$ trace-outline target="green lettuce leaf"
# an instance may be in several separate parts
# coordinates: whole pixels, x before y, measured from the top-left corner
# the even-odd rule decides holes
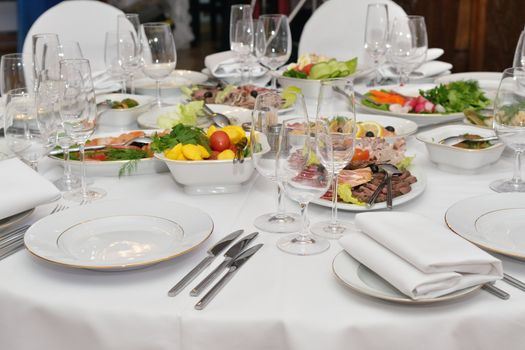
[[[182,124],[192,126],[196,125],[197,120],[198,116],[202,114],[203,104],[204,106],[204,101],[193,101],[186,104],[181,104],[177,105],[175,110],[163,114],[158,117],[157,121],[157,125],[161,128],[166,129],[170,129],[177,124]]]
[[[396,165],[397,168],[402,171],[406,170],[411,164],[413,159],[415,158],[415,154],[414,156],[407,156],[400,162]]]
[[[359,200],[353,196],[352,191],[352,187],[348,184],[340,184],[338,187],[338,191],[337,191],[339,196],[344,202],[362,206],[366,206],[366,203]]]

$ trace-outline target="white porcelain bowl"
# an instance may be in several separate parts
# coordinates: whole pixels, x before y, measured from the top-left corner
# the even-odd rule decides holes
[[[305,98],[317,98],[319,94],[321,84],[321,80],[306,79],[302,79],[282,76],[282,72],[277,72],[277,80],[283,89],[293,86],[297,87],[301,89],[301,93],[303,94]]]
[[[241,184],[249,180],[254,171],[254,165],[251,158],[246,158],[242,164],[238,163],[234,164],[232,160],[216,160],[186,161],[172,160],[168,159],[161,153],[156,153],[155,157],[165,162],[174,178],[174,180],[184,186],[185,192],[189,194],[215,194],[236,192],[241,190]]]
[[[430,160],[436,164],[441,170],[456,172],[474,172],[475,170],[496,162],[500,157],[505,147],[504,143],[496,143],[492,146],[488,148],[476,150],[472,149],[466,149],[440,144],[439,141],[451,136],[458,136],[466,133],[479,135],[483,137],[495,136],[492,130],[466,125],[448,125],[420,133],[415,137],[420,141],[424,142],[427,148],[429,154]]]
[[[104,127],[121,128],[135,126],[139,115],[145,112],[148,108],[149,103],[153,101],[154,97],[148,96],[116,93],[114,94],[106,94],[97,96],[96,101],[98,104],[105,100],[118,101],[128,98],[135,100],[140,104],[135,107],[127,109],[112,109],[104,110],[100,115],[97,121],[97,124]]]

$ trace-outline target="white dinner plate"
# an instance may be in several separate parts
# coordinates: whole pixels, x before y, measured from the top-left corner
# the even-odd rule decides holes
[[[417,177],[417,181],[411,185],[411,191],[406,194],[393,198],[393,204],[394,208],[397,206],[412,200],[418,196],[424,191],[427,182],[425,173],[415,166],[411,166],[409,170],[413,176]],[[362,206],[343,202],[338,202],[338,209],[342,210],[360,212],[377,210],[386,209],[386,202],[377,203],[371,207]],[[311,203],[317,204],[326,207],[332,207],[332,201],[320,198],[311,201]]]
[[[525,193],[494,193],[465,199],[456,203],[449,208],[445,215],[445,221],[449,228],[457,234],[482,248],[490,251],[519,259],[525,260]]]
[[[332,263],[332,268],[333,272],[337,278],[342,284],[351,289],[367,296],[392,302],[416,305],[433,303],[447,301],[462,297],[472,293],[481,287],[480,285],[467,288],[442,296],[434,298],[414,300],[403,294],[393,286],[374,272],[362,264],[345,251],[340,251],[335,257]]]
[[[34,208],[27,210],[10,216],[0,220],[0,231],[12,226],[20,222],[32,214],[35,209],[36,208]]]
[[[400,113],[388,111],[384,111],[369,107],[359,103],[359,108],[367,112],[388,116],[392,116],[404,118],[413,121],[419,126],[424,126],[461,120],[464,116],[463,112],[447,114],[441,114],[437,113],[433,114],[415,113]],[[378,88],[388,90],[393,90],[408,96],[417,96],[420,90],[428,90],[434,88],[436,84],[409,84],[404,86],[394,85],[390,85],[378,87]],[[356,87],[356,90],[362,94],[367,93],[371,87],[363,86]]]
[[[152,156],[151,158],[145,158],[136,161],[133,166],[130,166],[128,160],[103,161],[86,161],[86,174],[89,176],[116,177],[120,176],[153,174],[167,172],[168,169],[164,162],[161,161]],[[71,169],[75,174],[80,174],[81,168],[81,162],[76,160],[70,160]],[[105,133],[97,134],[90,139],[106,137],[115,137],[124,133],[122,131],[117,133]],[[49,156],[51,160],[63,166],[64,166],[64,161],[56,156]],[[125,171],[121,174],[121,169],[126,166],[129,168],[129,172]],[[150,135],[147,131],[145,135]]]
[[[181,95],[180,87],[204,83],[208,80],[208,76],[200,72],[187,70],[175,70],[166,78],[161,81],[162,96],[174,96]],[[141,78],[143,79],[138,79],[134,82],[135,86],[135,93],[140,94],[156,96],[156,82],[149,78]]]
[[[357,122],[372,121],[377,123],[384,127],[391,126],[395,129],[396,136],[392,137],[387,137],[386,139],[398,138],[407,137],[417,132],[418,128],[417,124],[413,121],[401,118],[395,117],[384,116],[372,114],[363,114],[359,113],[357,116]]]
[[[251,122],[251,110],[245,108],[218,104],[206,104],[214,112],[223,114],[230,118],[233,123],[237,125],[247,122]],[[158,129],[159,127],[157,123],[159,116],[176,110],[176,106],[169,106],[159,109],[154,109],[140,115],[137,120],[138,125],[143,128],[152,129]],[[197,122],[199,127],[206,127],[210,125],[210,122],[204,117]]]
[[[212,234],[213,224],[211,217],[200,209],[173,202],[158,200],[142,200],[138,201],[122,200],[108,200],[72,208],[49,215],[32,225],[25,235],[25,245],[32,254],[47,261],[69,267],[102,270],[122,270],[140,268],[176,257],[189,252],[207,239]]]

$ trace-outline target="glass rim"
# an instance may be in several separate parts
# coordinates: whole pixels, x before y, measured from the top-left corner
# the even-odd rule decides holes
[[[85,58],[68,58],[59,60],[60,65],[68,63],[80,62],[84,63],[84,62],[89,64],[89,59]]]
[[[11,53],[5,54],[0,56],[0,58],[6,58],[23,57],[25,56],[31,58],[31,54],[22,52],[17,52],[15,53]]]
[[[169,27],[171,26],[167,23],[163,22],[149,22],[139,25],[142,27],[160,27],[162,26]]]
[[[233,4],[232,6],[231,4],[231,9],[236,8],[242,9],[243,8],[247,8],[251,9],[253,7],[249,4]]]
[[[288,16],[283,14],[263,14],[258,17],[258,19],[265,18],[284,18],[288,19]]]
[[[525,73],[525,67],[519,67],[515,66],[517,67],[511,67],[505,68],[502,72],[502,74],[518,71],[523,71],[521,72]]]
[[[7,95],[15,96],[19,95],[21,96],[24,95],[31,95],[32,91],[32,90],[26,87],[20,87],[22,88],[17,88],[9,90],[4,94]]]
[[[126,18],[131,17],[139,17],[139,14],[134,12],[130,12],[132,13],[127,13],[119,14],[118,17],[122,17]]]

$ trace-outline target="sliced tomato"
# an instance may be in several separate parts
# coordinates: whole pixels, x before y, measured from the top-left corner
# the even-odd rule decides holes
[[[369,152],[368,150],[364,150],[357,148],[356,147],[352,161],[365,161],[369,159]]]
[[[312,63],[307,65],[302,68],[302,72],[304,72],[307,76],[309,75],[312,68],[314,64]]]
[[[94,153],[86,157],[86,159],[99,161],[103,161],[107,160],[107,158],[106,154],[102,153]]]

